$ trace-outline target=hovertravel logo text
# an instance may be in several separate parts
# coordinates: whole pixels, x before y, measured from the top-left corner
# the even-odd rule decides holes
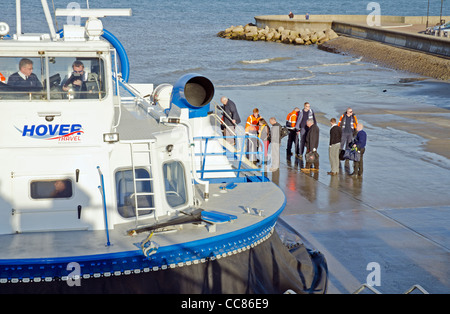
[[[15,128],[21,133],[23,137],[28,137],[36,139],[51,140],[56,140],[60,142],[77,142],[81,141],[81,136],[84,132],[81,124],[43,124],[39,125],[24,125],[23,129]]]

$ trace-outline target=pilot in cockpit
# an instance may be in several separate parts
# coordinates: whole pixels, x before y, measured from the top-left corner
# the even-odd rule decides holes
[[[87,74],[84,69],[84,65],[81,61],[77,60],[72,63],[72,72],[69,78],[65,78],[62,83],[62,90],[66,92],[72,89],[75,95],[75,98],[86,98],[87,86],[86,88]]]
[[[42,85],[37,76],[33,73],[33,63],[30,59],[24,58],[19,61],[19,71],[9,76],[7,84],[11,86],[24,87],[33,87],[42,88]]]

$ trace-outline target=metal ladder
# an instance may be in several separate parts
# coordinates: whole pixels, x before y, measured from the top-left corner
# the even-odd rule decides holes
[[[155,220],[158,221],[156,214],[156,207],[139,207],[138,196],[151,196],[153,200],[153,205],[155,204],[153,178],[151,148],[152,141],[133,141],[129,142],[131,155],[132,172],[133,180],[133,193],[135,209],[135,214],[136,226],[138,226],[139,218],[139,212],[144,211],[153,210]],[[136,162],[137,156],[141,155],[145,153],[145,158],[148,158],[148,163],[146,162],[144,166],[148,166],[150,176],[147,178],[136,178]],[[151,187],[151,192],[138,192],[137,186],[138,182],[149,182]],[[146,148],[144,149],[140,148],[136,148],[137,145],[144,146],[145,144]]]

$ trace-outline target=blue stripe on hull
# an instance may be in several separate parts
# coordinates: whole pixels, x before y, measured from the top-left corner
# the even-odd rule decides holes
[[[285,207],[286,199],[281,208],[274,214],[258,223],[233,232],[200,240],[160,247],[157,252],[148,258],[139,250],[117,253],[45,259],[0,260],[0,285],[7,283],[66,280],[71,270],[66,270],[68,263],[75,262],[80,265],[82,279],[91,278],[125,275],[136,273],[154,271],[200,263],[205,261],[239,253],[256,245],[270,236],[277,219]]]

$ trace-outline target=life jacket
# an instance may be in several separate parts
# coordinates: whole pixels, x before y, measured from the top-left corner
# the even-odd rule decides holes
[[[295,111],[293,111],[287,115],[286,122],[286,126],[289,127],[295,127],[297,120],[298,116],[298,112],[294,110]]]
[[[4,75],[1,73],[0,74],[0,82],[5,83],[6,83],[6,79]]]
[[[255,118],[253,114],[249,116],[246,123],[245,132],[250,132],[254,133],[258,131],[259,129],[258,123],[261,118],[260,116],[257,118]]]

